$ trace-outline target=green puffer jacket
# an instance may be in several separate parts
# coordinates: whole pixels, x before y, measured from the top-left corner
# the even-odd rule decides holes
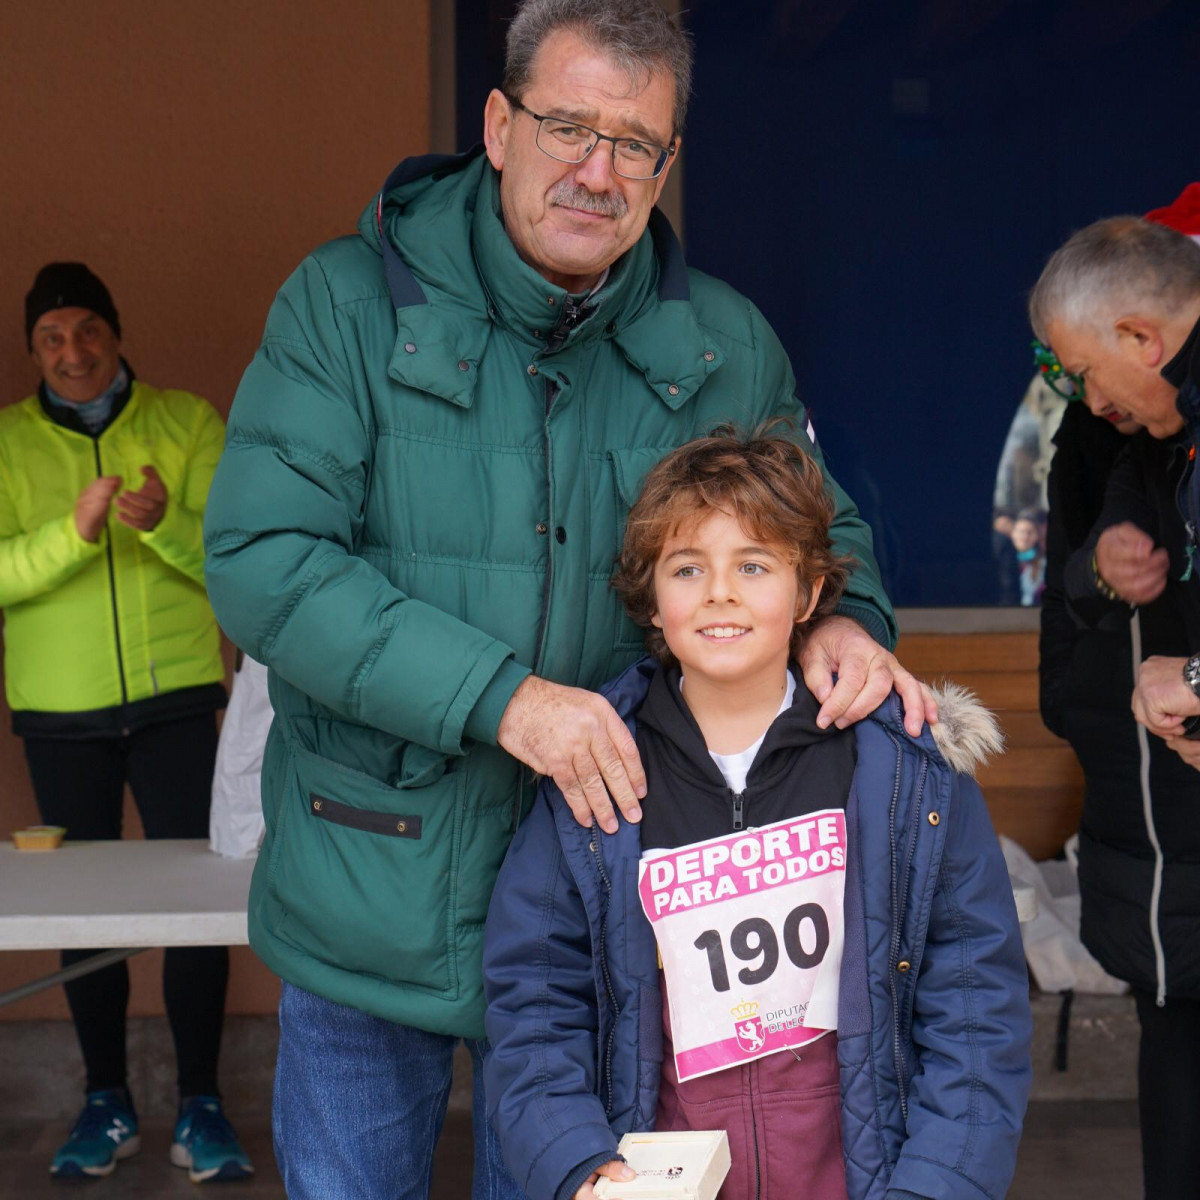
[[[206,520],[209,592],[221,623],[236,643],[269,667],[275,715],[262,773],[267,832],[250,896],[250,942],[270,967],[296,985],[368,1012],[435,1032],[482,1036],[481,939],[490,893],[508,842],[533,793],[529,773],[495,745],[498,722],[512,692],[530,670],[554,681],[595,689],[641,655],[642,632],[626,618],[608,583],[628,512],[647,470],[669,450],[725,420],[746,428],[775,413],[803,418],[786,355],[759,312],[733,289],[685,268],[670,229],[662,218],[613,268],[591,315],[566,332],[572,301],[519,259],[499,220],[498,175],[475,153],[460,158],[411,160],[398,168],[360,221],[359,236],[328,243],[303,262],[274,301],[262,344],[238,390]],[[869,531],[837,487],[837,548],[860,559],[843,607],[890,642],[892,614],[875,569]]]
[[[4,610],[5,678],[15,731],[26,736],[78,737],[111,735],[174,715],[219,707],[224,701],[220,634],[203,586],[202,512],[225,434],[220,416],[210,404],[189,392],[156,389],[138,380],[118,399],[116,415],[97,438],[52,417],[52,410],[37,394],[0,411],[0,605]],[[111,516],[96,543],[81,539],[74,521],[74,506],[81,489],[101,475],[121,475],[124,487],[142,487],[141,466],[154,465],[166,486],[169,501],[161,522],[150,532],[136,531]]]

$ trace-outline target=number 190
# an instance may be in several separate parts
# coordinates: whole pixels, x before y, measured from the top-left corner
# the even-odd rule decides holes
[[[828,920],[822,907],[815,903],[806,903],[792,910],[785,919],[783,929],[784,949],[789,959],[798,969],[814,968],[823,960],[830,943]],[[730,932],[730,949],[739,960],[750,962],[762,958],[757,966],[745,967],[738,972],[738,978],[745,986],[764,982],[774,973],[779,963],[779,941],[770,921],[760,917],[752,917],[738,923]],[[726,992],[731,988],[721,936],[717,930],[710,929],[703,932],[694,942],[695,947],[706,952],[713,986],[717,992]],[[801,940],[801,928],[806,919],[811,923],[815,944],[811,951],[805,950]]]

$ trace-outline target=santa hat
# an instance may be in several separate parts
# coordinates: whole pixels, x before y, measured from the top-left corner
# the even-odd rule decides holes
[[[1200,182],[1193,182],[1187,186],[1170,205],[1152,210],[1146,214],[1146,219],[1173,229],[1200,242]]]

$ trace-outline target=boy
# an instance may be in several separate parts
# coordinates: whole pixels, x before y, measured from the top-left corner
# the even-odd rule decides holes
[[[1003,1195],[1011,1178],[1030,1079],[1028,986],[1011,889],[980,792],[960,771],[1000,744],[992,718],[962,694],[943,697],[937,736],[908,737],[896,695],[850,731],[816,728],[818,705],[791,664],[809,622],[835,608],[845,574],[827,536],[832,510],[815,464],[789,440],[760,431],[744,442],[724,427],[671,453],[651,471],[630,517],[614,584],[652,652],[604,690],[636,736],[649,784],[642,822],[608,835],[579,828],[549,780],[511,847],[489,910],[484,956],[491,1052],[485,1068],[489,1108],[509,1167],[532,1200],[590,1200],[597,1177],[630,1178],[615,1149],[625,1131],[650,1129],[726,1129],[733,1161],[721,1200],[901,1200]]]

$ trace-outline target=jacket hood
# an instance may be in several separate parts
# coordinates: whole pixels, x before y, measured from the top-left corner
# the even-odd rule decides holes
[[[396,167],[359,219],[358,230],[364,241],[382,256],[389,293],[397,313],[398,335],[388,373],[394,378],[468,408],[472,402],[477,368],[494,324],[502,324],[538,358],[553,316],[564,311],[568,292],[550,284],[520,258],[505,233],[499,209],[499,179],[479,145],[462,155],[409,158]],[[689,276],[679,244],[665,216],[655,208],[643,237],[617,262],[595,301],[595,318],[576,327],[566,344],[584,337],[610,337],[668,407],[675,409],[687,401],[725,360],[724,352],[704,337],[691,304]]]
[[[917,745],[943,762],[954,771],[974,778],[978,768],[1003,750],[1004,738],[994,715],[981,704],[973,692],[955,683],[943,681],[930,689],[939,708],[939,722],[935,725],[925,725],[917,738],[912,737],[904,727],[902,701],[894,690],[876,710],[866,719],[884,727],[893,736]]]
[[[945,762],[952,770],[973,777],[980,766],[1004,749],[1004,738],[994,715],[981,704],[973,692],[957,684],[944,682],[931,689],[939,708],[939,722],[933,726],[926,725],[917,739],[908,734],[903,723],[903,708],[898,694],[893,691],[867,719],[881,725],[894,735],[916,744]],[[651,679],[661,667],[649,657],[639,660],[604,688],[602,692],[629,727],[633,729],[635,716],[649,689]]]
[[[957,684],[944,682],[931,689],[939,708],[939,723],[928,729],[938,750],[951,768],[958,772],[974,777],[978,768],[1004,750],[1004,737],[993,713],[982,705],[973,692]]]
[[[486,302],[482,300],[477,287],[472,287],[463,263],[470,261],[470,233],[481,168],[482,145],[458,155],[427,155],[405,159],[394,169],[358,219],[358,232],[366,243],[383,256],[388,287],[396,309],[428,303],[433,292],[441,299],[457,300],[465,310],[486,316]]]

